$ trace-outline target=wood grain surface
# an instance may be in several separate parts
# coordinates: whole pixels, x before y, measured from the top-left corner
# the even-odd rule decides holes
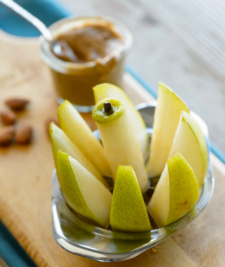
[[[3,107],[4,100],[10,96],[20,96],[29,98],[31,102],[26,112],[19,113],[18,124],[29,123],[34,128],[34,135],[32,144],[24,147],[13,145],[8,148],[0,148],[0,218],[38,266],[70,267],[75,266],[83,267],[92,266],[139,266],[164,267],[220,266],[224,266],[225,258],[225,243],[224,234],[225,214],[223,210],[225,206],[224,190],[225,186],[225,167],[218,159],[212,156],[216,181],[215,191],[212,200],[202,214],[185,228],[163,243],[131,260],[118,263],[102,263],[71,254],[62,249],[54,240],[52,232],[51,209],[51,175],[54,167],[50,143],[45,127],[45,121],[49,118],[56,118],[57,105],[56,98],[50,75],[47,68],[39,57],[38,39],[23,40],[0,33],[0,108]],[[124,88],[135,104],[153,99],[133,78],[126,74]]]

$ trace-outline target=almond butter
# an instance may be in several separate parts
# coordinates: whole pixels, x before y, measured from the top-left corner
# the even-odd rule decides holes
[[[14,138],[15,132],[15,128],[13,126],[10,126],[6,127],[2,129],[1,128],[0,135],[0,146],[9,146],[12,142]]]
[[[58,126],[59,125],[57,120],[53,118],[48,118],[47,120],[46,118],[45,125],[46,132],[49,136],[49,127],[51,123],[52,122],[56,124]]]
[[[32,134],[33,134],[33,130],[31,126],[27,125],[22,125],[20,126],[16,129],[15,140],[17,144],[23,145],[27,144],[31,142]]]
[[[24,110],[30,101],[28,99],[24,98],[16,97],[12,97],[14,98],[10,98],[5,101],[5,104],[11,109],[15,111],[19,111]]]
[[[4,110],[0,111],[0,116],[2,120],[3,123],[7,125],[11,125],[15,123],[16,121],[16,116],[14,112],[10,110]]]

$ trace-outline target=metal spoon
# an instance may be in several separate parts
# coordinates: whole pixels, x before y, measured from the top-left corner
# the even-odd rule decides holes
[[[72,49],[68,44],[66,41],[56,40],[55,40],[50,32],[43,22],[41,21],[26,10],[15,2],[11,0],[0,0],[0,3],[28,22],[38,30],[44,37],[49,44],[53,51],[55,55],[68,61],[77,62],[77,58]]]

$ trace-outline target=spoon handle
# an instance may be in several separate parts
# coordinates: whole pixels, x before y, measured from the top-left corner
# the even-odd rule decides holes
[[[15,2],[11,0],[0,0],[0,4],[4,5],[6,7],[22,18],[28,22],[33,26],[43,35],[46,40],[50,42],[52,41],[52,37],[48,29],[42,21],[41,21],[26,10]]]

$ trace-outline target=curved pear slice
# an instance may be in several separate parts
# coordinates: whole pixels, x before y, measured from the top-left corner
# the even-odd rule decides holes
[[[153,132],[150,150],[150,155],[149,162],[147,167],[150,177],[160,176],[163,170],[169,155],[170,149],[171,149],[176,130],[180,120],[181,111],[185,111],[189,114],[189,111],[187,107],[177,95],[173,91],[163,84],[159,83],[158,102],[155,110],[153,126]]]
[[[127,109],[125,105],[121,100],[110,98],[104,100],[99,102],[95,107],[92,113],[92,117],[96,122],[98,126],[100,133],[105,153],[110,164],[113,174],[113,178],[115,181],[117,169],[119,165],[129,165],[133,166],[135,172],[142,192],[146,191],[148,183],[146,170],[145,169],[144,159],[134,131],[130,127],[129,115],[127,113]]]
[[[150,231],[151,227],[147,211],[141,191],[134,171],[132,166],[119,166],[118,168],[113,194],[111,206],[110,217],[110,223],[113,230],[117,230],[125,232],[131,232]]]
[[[125,93],[123,90],[116,86],[108,83],[104,83],[96,86],[93,88],[95,100],[96,105],[98,102],[107,98],[115,98],[119,99],[123,101],[126,107],[129,114],[131,123],[133,126],[134,131],[136,135],[143,155],[145,157],[147,153],[149,141],[148,136],[146,132],[146,126],[144,121],[142,117],[139,112],[140,111],[137,111],[134,105],[129,98]]]
[[[148,205],[149,210],[153,218],[157,224],[161,227],[169,224],[179,219],[192,209],[198,200],[199,196],[199,188],[197,179],[192,169],[186,160],[182,156],[179,152],[174,157],[168,160],[157,185],[154,192],[152,197]]]
[[[58,117],[60,126],[63,130],[68,136],[71,140],[83,153],[88,159],[91,162],[97,167],[102,174],[107,176],[111,176],[111,171],[108,163],[104,154],[103,148],[100,143],[93,134],[91,130],[84,120],[70,102],[65,100],[58,110]]]
[[[57,169],[58,179],[64,196],[68,205],[76,212],[85,218],[103,227],[107,227],[109,220],[111,201],[112,196],[108,189],[100,182],[86,169],[75,159],[71,157],[67,154],[60,151],[58,151],[57,160]]]
[[[100,173],[95,167],[92,163],[90,163],[80,150],[77,148],[75,144],[71,142],[71,141],[63,131],[57,126],[53,123],[52,124],[51,122],[49,132],[50,130],[50,135],[52,146],[53,154],[56,168],[57,166],[57,156],[58,150],[60,150],[68,154],[77,160],[87,169],[99,180],[105,185],[106,185],[106,183],[104,179]]]
[[[169,158],[174,156],[177,152],[181,153],[184,158],[185,158],[192,168],[195,174],[199,184],[200,188],[205,178],[208,164],[208,156],[207,147],[204,136],[198,123],[190,115],[185,112],[182,112],[178,128],[177,129],[173,143],[170,153]]]

